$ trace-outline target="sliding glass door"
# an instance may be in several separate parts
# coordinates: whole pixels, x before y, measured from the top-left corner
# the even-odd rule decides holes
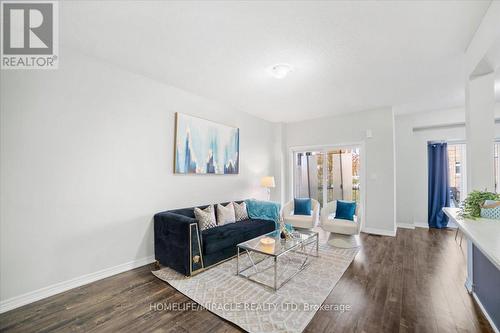
[[[327,174],[327,202],[335,200],[343,200],[359,202],[359,148],[349,148],[347,149],[339,149],[331,150],[326,153],[327,162],[326,166]]]
[[[298,152],[294,154],[294,198],[310,198],[318,200],[322,206],[323,202],[323,166],[324,154],[321,152]]]
[[[343,200],[360,202],[360,170],[359,147],[337,147],[329,149],[296,151],[294,154],[293,181],[293,193],[295,198],[302,197],[308,197],[318,200],[322,207],[327,202],[335,200]]]

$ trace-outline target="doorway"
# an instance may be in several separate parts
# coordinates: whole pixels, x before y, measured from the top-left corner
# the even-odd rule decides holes
[[[361,202],[361,159],[360,157],[361,147],[357,145],[352,146],[341,146],[329,147],[318,149],[303,149],[293,150],[293,166],[292,193],[295,198],[303,197],[315,199],[323,206],[327,203],[336,200],[354,201],[359,205]]]
[[[452,143],[448,143],[448,160],[450,197],[450,207],[458,208],[467,195],[466,182],[466,143]]]

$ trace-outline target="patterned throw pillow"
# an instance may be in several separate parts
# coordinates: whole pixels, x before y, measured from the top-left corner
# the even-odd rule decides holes
[[[194,210],[195,217],[196,219],[199,223],[201,230],[212,228],[217,226],[214,207],[215,206],[211,205],[204,209],[196,208]]]
[[[245,220],[249,218],[248,215],[246,204],[247,203],[243,202],[240,204],[233,202],[234,209],[235,213],[235,217],[236,221],[240,221]]]
[[[232,202],[231,202],[224,207],[222,204],[217,204],[217,222],[219,226],[222,225],[235,222],[236,221],[235,216],[235,211]]]

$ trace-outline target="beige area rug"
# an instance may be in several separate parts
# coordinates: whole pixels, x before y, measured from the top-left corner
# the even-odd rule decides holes
[[[264,332],[268,333],[289,332],[302,332],[318,310],[327,311],[339,311],[334,307],[321,306],[354,258],[359,249],[346,249],[334,248],[327,244],[321,244],[319,248],[319,257],[309,257],[310,264],[302,271],[296,275],[276,292],[271,289],[236,275],[236,259],[232,259],[209,269],[195,276],[188,278],[169,268],[164,268],[151,272],[203,307],[249,332]],[[278,282],[284,281],[302,263],[304,256],[296,253],[290,252],[278,259]],[[269,258],[256,265],[259,269],[270,268],[251,277],[269,285],[273,285],[274,271],[272,267],[273,259]],[[240,255],[240,267],[248,267],[251,263],[246,255]],[[252,254],[252,258],[255,262],[263,258],[256,254]],[[256,272],[252,267],[244,273],[251,274]]]

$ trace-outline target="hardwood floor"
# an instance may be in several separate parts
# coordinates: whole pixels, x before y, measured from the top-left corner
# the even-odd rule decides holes
[[[304,332],[494,332],[463,285],[466,275],[466,251],[454,241],[454,230],[430,230],[418,228],[414,230],[398,229],[397,237],[385,237],[362,234],[362,248],[337,285],[327,298],[325,304],[343,304],[352,306],[350,311],[318,311]],[[162,311],[151,309],[151,304],[183,303],[187,306],[192,303],[188,298],[151,274],[151,267],[146,266],[74,289],[0,315],[0,332],[63,332],[74,331],[97,332],[241,332],[239,328],[206,310]],[[323,232],[320,237],[325,241],[327,235]]]

